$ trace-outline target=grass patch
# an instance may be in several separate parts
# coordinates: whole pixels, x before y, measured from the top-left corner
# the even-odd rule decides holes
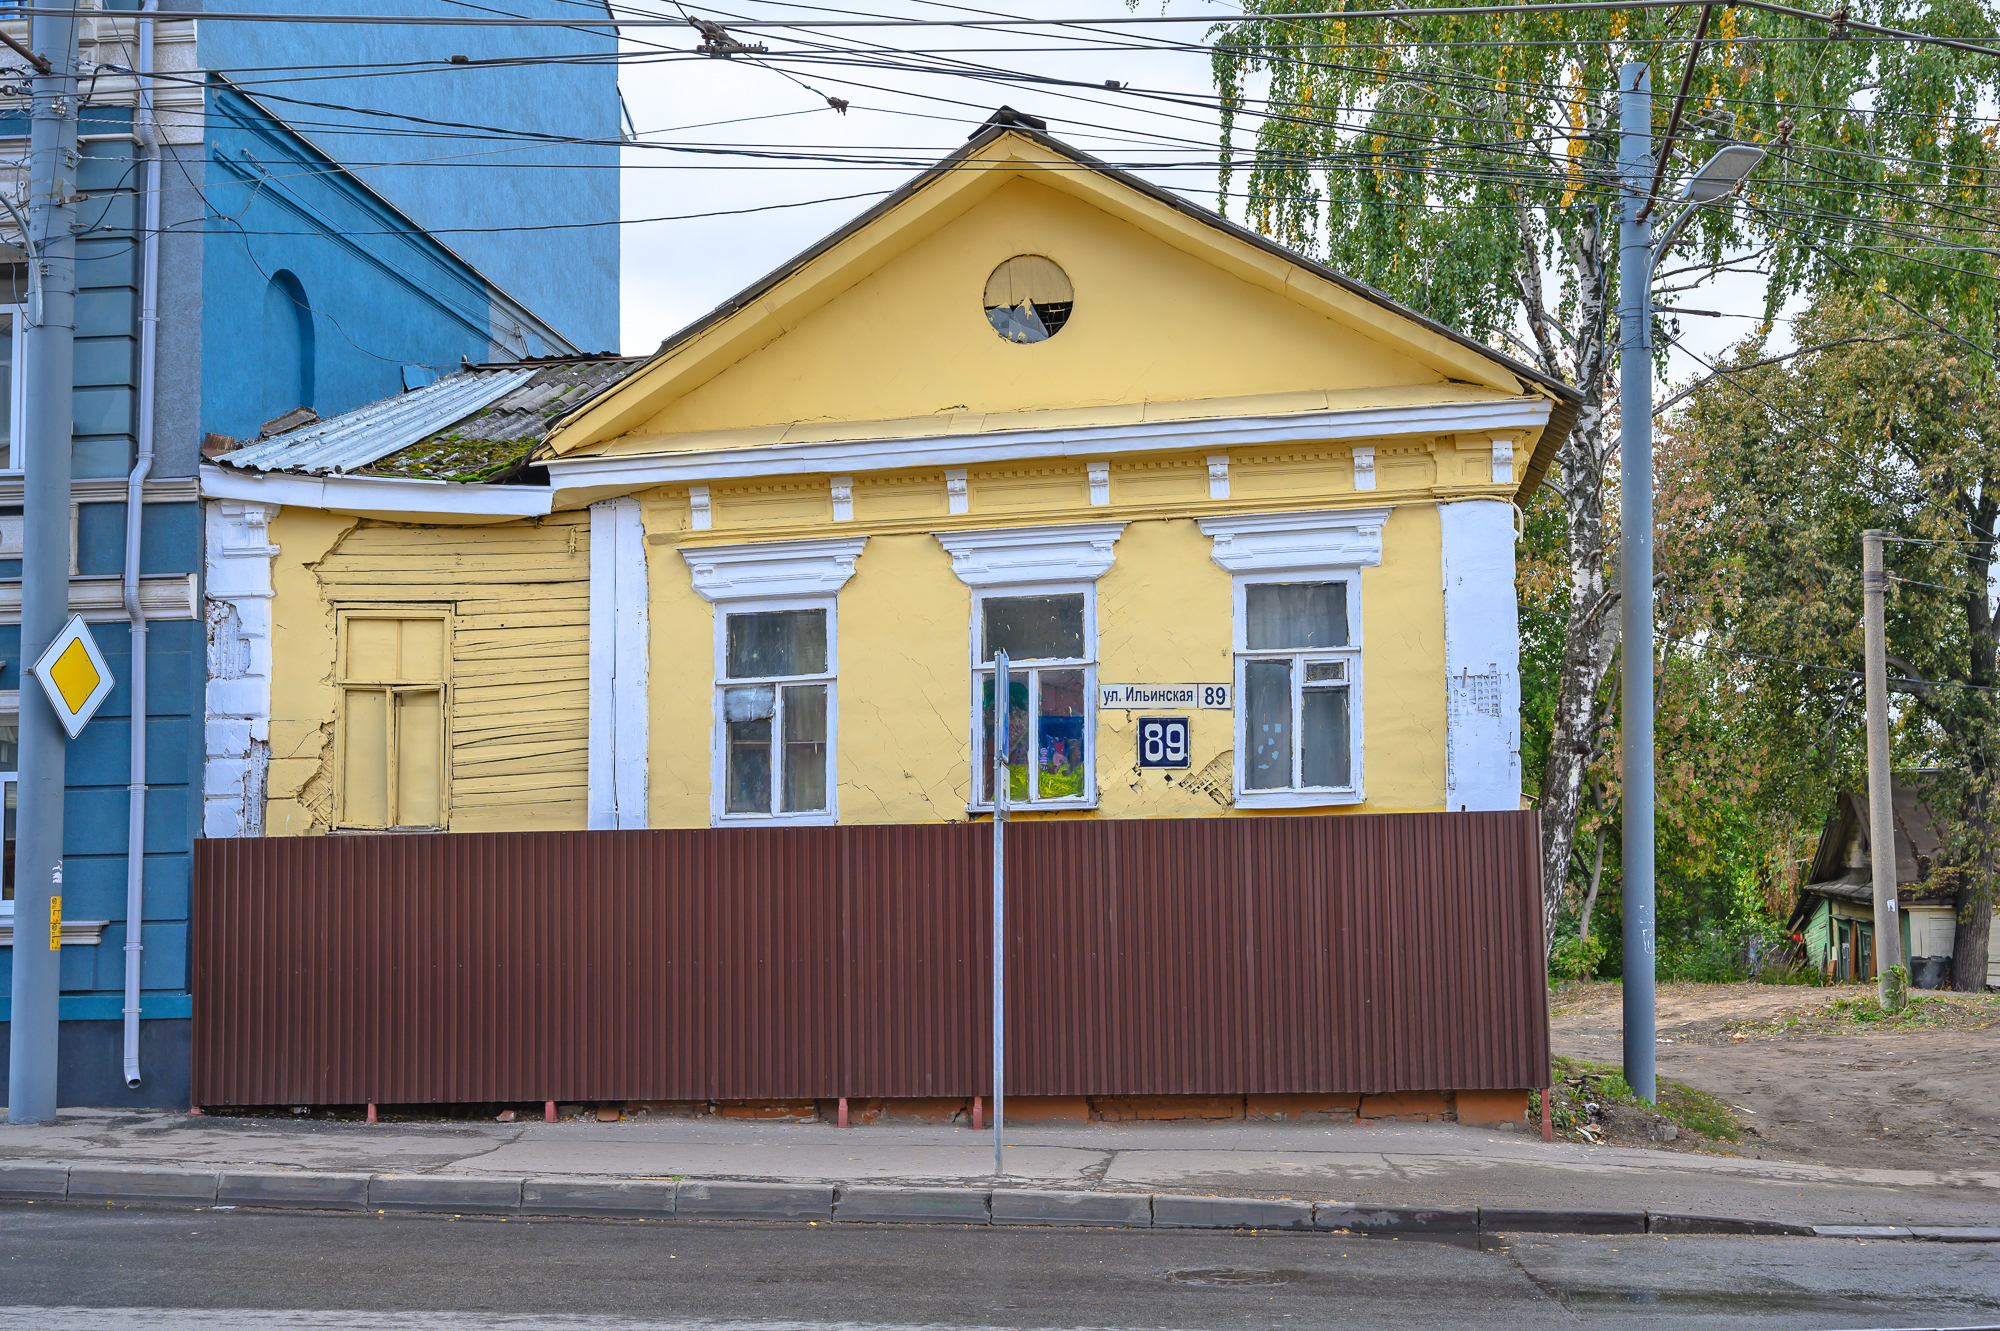
[[[1872,1030],[1964,1029],[1975,1030],[2000,1024],[2000,996],[1911,992],[1902,1011],[1886,1012],[1874,991],[1864,991],[1816,1006],[1780,1014],[1769,1019],[1726,1023],[1722,1031],[1729,1036],[1833,1035]]]
[[[1740,1139],[1743,1128],[1720,1097],[1677,1082],[1662,1079],[1657,1082],[1658,1100],[1650,1105],[1639,1099],[1627,1084],[1618,1065],[1558,1056],[1553,1060],[1554,1084],[1550,1093],[1551,1126],[1562,1139],[1583,1142],[1603,1140],[1602,1134],[1594,1135],[1586,1104],[1633,1106],[1657,1112],[1678,1126],[1682,1135],[1677,1144],[1696,1147],[1719,1143],[1734,1143]],[[1540,1092],[1530,1094],[1530,1122],[1537,1122],[1541,1111]]]

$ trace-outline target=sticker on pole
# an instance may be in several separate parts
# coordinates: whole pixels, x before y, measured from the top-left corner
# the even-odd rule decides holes
[[[77,737],[115,685],[112,673],[81,616],[73,614],[32,669],[71,738]]]

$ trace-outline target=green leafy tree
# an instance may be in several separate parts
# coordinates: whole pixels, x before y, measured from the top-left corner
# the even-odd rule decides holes
[[[1817,350],[1772,364],[1760,341],[1747,342],[1692,394],[1667,431],[1664,487],[1672,494],[1661,540],[1670,597],[1700,629],[1703,650],[1730,660],[1731,699],[1758,740],[1755,763],[1732,798],[1738,806],[1806,820],[1822,815],[1834,789],[1864,789],[1860,533],[1871,528],[1893,533],[1886,615],[1897,764],[1940,769],[1925,785],[1946,833],[1932,872],[1957,888],[1953,986],[1976,990],[1985,987],[1996,844],[1993,823],[2000,759],[1996,625],[1990,589],[2000,498],[2000,405],[1991,360],[1892,304],[1828,297],[1799,324],[1798,336]]]
[[[1610,753],[1604,694],[1616,653],[1616,590],[1608,566],[1617,516],[1607,474],[1616,449],[1611,408],[1617,299],[1616,70],[1628,59],[1652,64],[1656,133],[1664,133],[1685,70],[1689,89],[1662,176],[1671,183],[1727,140],[1765,143],[1773,152],[1733,207],[1705,209],[1681,235],[1654,288],[1661,302],[1731,267],[1769,273],[1768,314],[1798,290],[1870,292],[1897,308],[1944,310],[1972,345],[1990,347],[1994,320],[1991,252],[1966,257],[1950,247],[1983,233],[1994,148],[1981,112],[2000,92],[2000,61],[1937,44],[1859,39],[1841,24],[1741,10],[1711,8],[1703,46],[1693,44],[1705,9],[1270,19],[1290,14],[1364,10],[1352,0],[1245,0],[1246,18],[1212,31],[1214,76],[1223,102],[1223,204],[1240,184],[1248,223],[1577,386],[1584,403],[1546,482],[1560,519],[1560,590],[1522,598],[1529,648],[1552,646],[1557,632],[1525,618],[1554,604],[1563,615],[1551,670],[1526,680],[1531,720],[1546,727],[1526,776],[1542,810],[1545,921],[1552,937],[1595,767]],[[1864,0],[1847,17],[1957,38],[1992,38],[1993,16],[1983,3],[1903,4]],[[1239,159],[1236,139],[1246,130],[1255,144]]]

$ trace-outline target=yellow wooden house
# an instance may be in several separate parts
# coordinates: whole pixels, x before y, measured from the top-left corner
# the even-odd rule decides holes
[[[236,448],[205,467],[211,667],[206,798],[208,835],[954,822],[986,816],[996,656],[1007,655],[1010,798],[1016,819],[1516,809],[1520,791],[1515,559],[1519,510],[1575,415],[1575,392],[1352,281],[1052,139],[1027,118],[1003,112],[961,150],[644,357],[476,368],[356,414]]]

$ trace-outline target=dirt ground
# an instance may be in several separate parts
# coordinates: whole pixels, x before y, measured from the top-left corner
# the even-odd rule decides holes
[[[1943,1025],[1882,1031],[1842,1020],[1830,1007],[1837,999],[1873,995],[1873,986],[1798,987],[1745,983],[1660,985],[1657,996],[1658,1075],[1724,1097],[1746,1129],[1735,1151],[1754,1158],[1799,1159],[1832,1166],[1955,1169],[2000,1167],[2000,1003],[1973,995],[1924,994],[1950,1003],[1950,1009],[1931,1008]],[[1564,987],[1551,998],[1554,1053],[1616,1064],[1621,1061],[1619,986],[1614,982]]]

